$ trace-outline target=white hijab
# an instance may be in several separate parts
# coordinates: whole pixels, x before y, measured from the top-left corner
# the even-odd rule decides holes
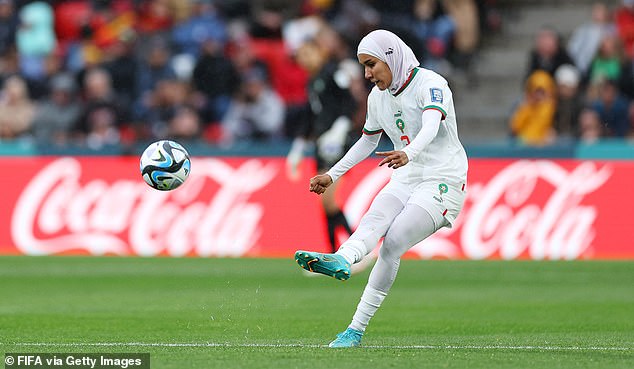
[[[371,32],[362,39],[358,46],[357,55],[362,54],[367,54],[373,56],[386,63],[389,67],[392,74],[392,82],[389,89],[392,94],[396,93],[404,84],[407,80],[411,71],[420,64],[410,47],[405,44],[400,38],[390,31],[384,30],[376,30]]]

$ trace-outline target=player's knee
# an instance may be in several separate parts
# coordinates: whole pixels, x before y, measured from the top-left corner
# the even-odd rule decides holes
[[[379,251],[381,257],[387,260],[398,260],[407,249],[406,241],[393,232],[388,232]]]

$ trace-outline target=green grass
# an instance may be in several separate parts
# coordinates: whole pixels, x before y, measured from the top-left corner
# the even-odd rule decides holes
[[[150,352],[153,368],[355,368],[634,368],[634,262],[601,262],[403,261],[395,286],[367,330],[363,343],[374,348],[335,350],[322,347],[348,325],[368,276],[367,271],[344,283],[325,277],[306,278],[292,260],[246,259],[46,257],[0,257],[0,348],[4,352]],[[180,343],[193,346],[132,346],[127,343],[157,344]],[[90,346],[96,343],[111,343],[115,346]],[[227,344],[213,347],[205,344]]]

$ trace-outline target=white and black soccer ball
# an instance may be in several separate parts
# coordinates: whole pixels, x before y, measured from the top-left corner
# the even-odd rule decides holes
[[[190,172],[191,167],[190,156],[183,146],[173,141],[167,140],[162,140],[153,143],[148,146],[143,153],[140,160],[140,168],[142,176],[145,182],[152,187],[158,190],[165,191],[173,190],[180,186],[187,178]]]

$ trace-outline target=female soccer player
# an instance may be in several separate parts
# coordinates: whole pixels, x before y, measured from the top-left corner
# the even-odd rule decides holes
[[[321,194],[344,173],[370,155],[377,146],[382,133],[388,134],[395,150],[375,153],[383,158],[379,164],[395,169],[389,182],[379,193],[362,219],[357,229],[335,254],[325,254],[300,250],[295,253],[296,262],[304,269],[343,280],[350,278],[350,265],[358,262],[376,246],[380,238],[385,237],[377,259],[350,325],[330,343],[330,347],[354,347],[359,345],[363,334],[371,318],[384,300],[396,277],[401,257],[407,250],[443,227],[451,227],[462,207],[464,200],[468,164],[466,154],[458,138],[452,94],[445,79],[433,71],[418,67],[419,63],[412,51],[397,35],[385,30],[376,30],[365,36],[358,45],[357,58],[364,67],[365,77],[375,84],[368,98],[367,117],[361,137],[327,173],[310,178],[310,191]]]

